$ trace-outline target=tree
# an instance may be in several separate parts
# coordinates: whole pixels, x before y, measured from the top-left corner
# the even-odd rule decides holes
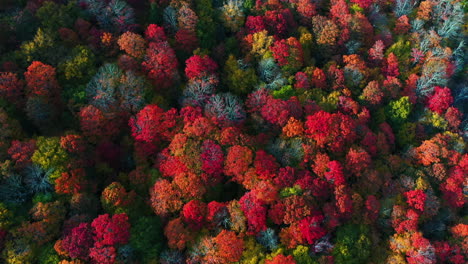
[[[50,177],[53,179],[59,176],[61,171],[65,168],[69,160],[69,156],[66,152],[60,145],[60,139],[57,137],[52,137],[48,138],[44,137],[38,137],[36,144],[37,148],[33,155],[31,159],[35,164],[40,165],[43,169],[48,170],[55,170]]]
[[[371,105],[379,105],[382,101],[384,97],[384,93],[380,87],[379,83],[376,81],[372,81],[367,84],[359,98],[367,103]]]
[[[205,106],[205,115],[210,118],[216,123],[224,127],[236,125],[241,125],[244,121],[246,117],[246,114],[238,97],[232,94],[228,93],[223,93],[214,95],[210,98]]]
[[[247,32],[247,34],[253,34],[262,31],[266,29],[265,23],[262,16],[253,16],[249,15],[246,19],[245,26],[244,26]]]
[[[124,212],[128,213],[130,205],[132,205],[135,201],[135,197],[136,195],[134,191],[129,191],[127,192],[122,184],[118,182],[113,182],[104,189],[101,195],[101,203],[106,212],[111,213],[115,213]]]
[[[377,40],[374,45],[370,48],[368,53],[370,57],[371,60],[377,63],[383,60],[384,56],[384,52],[385,46],[382,40]]]
[[[290,117],[287,124],[283,127],[282,131],[285,136],[290,137],[302,136],[304,132],[304,123],[298,120],[293,117]]]
[[[150,42],[148,47],[146,51],[146,54],[142,63],[142,68],[147,74],[148,78],[152,80],[156,87],[160,89],[168,88],[172,85],[178,80],[179,76],[177,69],[178,66],[178,62],[174,51],[167,41],[161,41],[159,42]]]
[[[236,262],[240,260],[244,249],[244,242],[241,238],[237,236],[235,232],[231,231],[223,230],[213,239],[216,245],[217,250],[217,254],[222,261],[222,263],[229,263]]]
[[[256,153],[254,162],[254,166],[256,170],[256,174],[258,175],[258,178],[264,180],[271,179],[275,176],[279,166],[276,161],[275,157],[262,150],[258,150]]]
[[[24,142],[16,140],[11,141],[11,145],[9,149],[8,150],[8,154],[15,163],[15,167],[19,169],[20,169],[24,168],[32,163],[31,158],[36,148],[36,141],[32,139],[31,140],[25,141]]]
[[[224,25],[228,28],[233,32],[237,32],[243,24],[244,20],[244,16],[243,7],[241,2],[231,0],[227,2],[221,7],[222,13],[222,19],[224,23]]]
[[[198,17],[196,13],[192,10],[189,4],[183,2],[177,12],[177,18],[178,26],[179,30],[186,30],[195,33],[198,21]]]
[[[187,53],[190,53],[198,47],[198,40],[195,32],[182,28],[177,31],[175,36],[176,46],[178,50],[181,50]]]
[[[270,48],[273,53],[273,57],[277,60],[279,66],[281,66],[285,72],[290,74],[298,71],[302,67],[303,63],[303,52],[302,47],[298,40],[293,37],[289,37],[291,38],[275,41],[274,45]]]
[[[107,264],[111,264],[115,263],[117,256],[116,248],[112,246],[105,246],[101,247],[92,247],[90,250],[89,256],[93,261],[95,263]]]
[[[93,142],[100,138],[111,138],[117,135],[119,132],[121,120],[118,120],[118,115],[110,113],[106,113],[102,111],[98,108],[92,105],[89,105],[81,108],[80,113],[79,112],[81,129],[86,137],[87,136],[89,141]]]
[[[151,42],[163,42],[167,41],[167,38],[163,27],[159,26],[155,24],[149,24],[145,31],[145,37],[146,41]]]
[[[297,26],[296,22],[294,20],[293,15],[290,9],[279,9],[275,10],[270,10],[266,11],[263,18],[265,22],[266,27],[269,33],[275,35],[279,37],[284,37],[288,35],[288,33],[293,31]]]
[[[269,260],[267,259],[265,262],[265,264],[296,264],[296,262],[293,257],[294,256],[286,256],[282,254],[279,254]]]
[[[52,181],[54,169],[50,169],[44,170],[40,166],[36,165],[29,165],[24,171],[23,181],[25,185],[30,191],[31,193],[36,194],[44,194],[49,192],[53,190]]]
[[[203,106],[215,92],[219,81],[216,75],[210,75],[205,77],[199,78],[189,79],[188,83],[183,92],[183,105],[188,106]]]
[[[202,1],[196,2],[195,9],[199,19],[196,28],[197,35],[200,42],[200,47],[208,50],[212,49],[215,45],[217,39],[215,35],[216,31],[216,20],[214,16],[215,12],[211,1],[207,0],[200,0]]]
[[[151,206],[156,214],[161,216],[176,212],[182,208],[183,204],[181,200],[181,195],[178,190],[174,188],[168,180],[163,179],[157,181],[154,186],[150,190],[150,196]]]
[[[409,97],[408,96],[404,96],[399,99],[394,101],[391,101],[387,107],[387,112],[390,119],[392,121],[396,124],[400,124],[404,122],[409,116],[412,110],[412,105],[409,101]]]
[[[159,219],[155,216],[147,216],[143,217],[139,217],[136,222],[136,223],[132,225],[130,240],[130,245],[135,251],[136,255],[141,256],[143,260],[147,260],[156,259],[162,247],[162,241],[163,237],[162,229],[162,225]]]
[[[335,186],[340,186],[346,183],[345,181],[343,168],[341,164],[337,161],[329,161],[327,165],[328,168],[326,172],[325,170],[324,176],[328,182],[329,182]]]
[[[94,246],[98,248],[102,248],[106,246],[113,246],[124,245],[128,243],[130,236],[130,224],[128,221],[128,216],[124,213],[111,216],[107,214],[100,215],[92,221],[91,226],[93,229],[95,236],[94,238],[95,240]]]
[[[225,85],[227,85],[232,93],[239,95],[243,95],[248,94],[258,81],[257,78],[256,73],[254,68],[248,67],[248,65],[241,60],[237,60],[231,53],[225,63],[224,70],[224,75]]]
[[[339,29],[337,25],[333,21],[329,20],[322,16],[317,15],[312,18],[313,31],[316,37],[316,43],[321,46],[330,47],[335,45],[337,40],[339,36]]]
[[[215,74],[218,67],[218,66],[210,57],[206,55],[202,56],[198,55],[194,55],[187,59],[185,63],[186,63],[185,73],[188,79],[198,78],[211,75],[211,74]]]
[[[202,163],[202,169],[206,174],[212,175],[219,178],[223,171],[224,159],[224,154],[221,147],[212,140],[204,140],[202,147],[202,152],[200,156]]]
[[[398,62],[398,58],[391,52],[387,57],[386,59],[385,66],[383,70],[383,71],[386,77],[387,76],[398,77],[400,73],[399,74],[399,70],[398,66],[399,66]]]
[[[86,92],[91,104],[106,113],[116,112],[118,107],[118,100],[117,96],[118,90],[118,86],[123,74],[122,70],[115,64],[106,64],[101,66],[98,71],[89,82],[86,87]]]
[[[59,194],[65,194],[74,195],[84,191],[89,185],[89,183],[86,177],[86,173],[84,169],[78,168],[79,169],[74,169],[67,172],[62,172],[60,177],[55,179],[55,192]]]
[[[61,27],[70,28],[75,20],[79,11],[76,5],[76,3],[70,2],[67,4],[58,4],[53,1],[44,1],[41,7],[36,11],[36,15],[40,21],[41,25],[44,29],[53,30],[53,31],[57,30]]]
[[[62,248],[66,251],[71,258],[78,258],[84,260],[89,260],[89,250],[93,245],[94,241],[93,236],[93,230],[90,223],[81,223],[76,227],[71,230],[70,234],[63,238],[61,244]]]
[[[24,74],[26,80],[27,92],[27,96],[39,96],[49,98],[49,100],[53,98],[57,98],[60,92],[60,88],[56,78],[56,73],[55,68],[49,65],[43,63],[39,61],[33,61]]]
[[[371,166],[372,162],[371,156],[363,149],[361,148],[350,148],[346,156],[346,165],[347,169],[355,175],[358,176],[362,176],[363,172]]]
[[[70,56],[58,66],[59,73],[63,73],[66,80],[75,80],[81,83],[89,78],[95,71],[95,55],[88,47],[79,45],[73,48]]]
[[[355,137],[355,123],[350,117],[341,113],[337,113],[331,114],[324,111],[320,111],[307,117],[306,125],[306,129],[305,131],[308,136],[316,141],[319,147],[327,147],[334,151],[340,151],[344,146],[344,145],[353,141]],[[338,139],[337,135],[341,135]]]
[[[133,57],[137,59],[141,59],[144,56],[146,43],[144,39],[141,35],[128,31],[127,31],[120,36],[117,42],[120,48],[120,50],[123,50],[128,54]],[[153,33],[148,33],[151,34]]]
[[[187,244],[193,240],[194,235],[184,224],[181,217],[179,217],[170,221],[164,228],[164,234],[168,240],[168,246],[172,249],[176,249],[181,250],[185,249]]]
[[[266,217],[267,209],[264,205],[264,203],[255,197],[253,192],[248,192],[243,195],[239,201],[242,210],[247,219],[248,226],[248,230],[247,234],[251,234],[255,235],[262,231],[266,229]]]
[[[57,34],[54,32],[49,30],[45,30],[38,28],[33,40],[23,43],[20,48],[24,57],[27,62],[40,61],[49,64],[55,64],[64,56],[65,52],[63,47],[57,45]]]
[[[120,0],[112,0],[108,2],[104,2],[96,0],[84,0],[87,6],[88,11],[94,16],[95,16],[101,28],[109,32],[119,33],[120,32],[124,32],[131,29],[134,25],[135,21],[134,14],[134,10],[128,5],[126,1]]]
[[[369,231],[366,225],[347,224],[347,225],[342,226],[337,229],[337,242],[333,250],[334,259],[337,264],[346,263],[361,263],[366,262],[371,253],[371,242],[369,236]]]
[[[422,212],[424,211],[424,206],[426,199],[426,194],[421,190],[411,190],[404,193],[405,198],[406,196],[407,202],[411,207],[412,207]]]
[[[0,72],[0,98],[6,101],[11,103],[20,108],[24,103],[24,101],[22,97],[24,93],[24,82],[18,78],[15,73],[7,72]]]
[[[297,11],[299,14],[301,23],[306,25],[310,25],[311,23],[310,18],[316,15],[317,13],[317,9],[316,5],[313,1],[307,0],[299,0],[297,4]]]
[[[234,178],[242,179],[242,177],[248,169],[252,163],[253,159],[253,152],[247,147],[238,145],[234,145],[227,150],[227,154],[225,162],[224,171],[225,175],[236,177]]]
[[[258,234],[257,239],[258,243],[260,244],[267,249],[273,251],[277,249],[278,247],[278,236],[276,235],[274,230],[270,228],[265,229],[267,230],[262,231]]]
[[[434,90],[434,93],[429,98],[427,105],[431,111],[433,111],[439,114],[444,114],[446,110],[450,107],[454,100],[451,94],[451,93],[450,89],[446,87],[442,88],[438,86],[436,86]]]
[[[160,107],[156,105],[151,104],[145,106],[141,111],[137,113],[135,117],[130,118],[129,125],[132,131],[132,136],[136,139],[134,140],[150,143],[158,142],[162,140],[170,140],[175,133],[177,126],[177,110],[173,108],[165,112]]]
[[[195,230],[199,230],[200,229],[204,226],[205,222],[205,218],[207,210],[207,208],[206,204],[198,200],[191,200],[191,201],[185,204],[182,211],[183,215],[184,222],[191,228]]]
[[[304,240],[310,245],[314,245],[317,241],[325,235],[326,235],[326,230],[322,227],[320,225],[323,220],[324,220],[324,216],[320,213],[316,213],[311,216],[309,216],[303,219],[299,222],[299,227],[303,236]]]

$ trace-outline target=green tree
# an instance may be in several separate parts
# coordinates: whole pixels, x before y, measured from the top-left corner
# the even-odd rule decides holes
[[[71,28],[76,19],[78,15],[79,10],[76,1],[69,1],[66,5],[58,4],[52,1],[45,1],[41,7],[37,10],[36,15],[44,29],[49,29],[55,31],[63,27],[67,28]]]
[[[144,217],[139,217],[133,225],[132,223],[131,231],[130,244],[140,258],[145,263],[149,263],[149,259],[150,260],[157,258],[161,249],[163,240],[162,225],[160,221],[157,217],[151,216]]]
[[[38,61],[55,66],[64,56],[65,52],[63,46],[58,46],[57,43],[58,36],[56,32],[49,30],[45,30],[39,27],[32,41],[28,41],[23,43],[20,48],[23,58],[28,64],[33,61]]]
[[[196,27],[196,31],[198,38],[200,42],[200,47],[204,49],[208,49],[209,50],[215,46],[216,42],[216,26],[217,24],[214,18],[215,13],[216,15],[216,10],[213,8],[211,0],[201,0],[196,2],[196,12],[199,19]]]
[[[369,230],[367,226],[362,224],[349,224],[338,227],[337,232],[336,239],[336,243],[332,254],[334,255],[336,264],[356,264],[367,263],[366,261],[370,255],[371,251],[371,241],[369,237]]]
[[[393,123],[398,125],[403,123],[409,116],[412,110],[412,105],[410,101],[408,96],[405,96],[395,101],[391,101],[387,107],[387,115]]]
[[[37,148],[33,155],[31,159],[34,163],[39,165],[46,170],[52,169],[55,171],[49,177],[53,179],[60,177],[61,173],[64,172],[69,159],[67,152],[60,146],[60,138],[56,137],[52,137],[48,138],[42,136],[37,139],[36,144]]]
[[[297,264],[317,264],[318,262],[312,259],[312,258],[309,254],[309,247],[303,246],[304,245],[299,245],[294,249],[292,254]]]
[[[69,57],[58,66],[59,73],[63,73],[66,80],[72,80],[81,83],[86,83],[89,79],[94,74],[96,70],[95,63],[95,54],[87,47],[82,45],[74,47]]]
[[[227,60],[224,68],[225,84],[229,89],[232,92],[239,95],[243,95],[247,94],[251,91],[258,81],[254,68],[247,67],[240,62],[232,55],[230,55]]]

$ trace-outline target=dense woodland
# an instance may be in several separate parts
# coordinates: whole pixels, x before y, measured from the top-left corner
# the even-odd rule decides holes
[[[466,0],[60,0],[0,0],[0,263],[13,264],[158,264],[382,264],[463,264],[468,262],[468,125],[467,50]]]

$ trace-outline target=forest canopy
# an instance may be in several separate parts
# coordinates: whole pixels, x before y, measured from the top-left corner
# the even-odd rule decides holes
[[[0,0],[0,263],[13,264],[361,264],[463,264],[468,262],[468,96],[466,0],[52,0]]]

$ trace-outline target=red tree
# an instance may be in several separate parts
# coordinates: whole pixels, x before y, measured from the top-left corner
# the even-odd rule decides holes
[[[273,53],[273,57],[278,61],[278,65],[281,66],[289,72],[295,72],[301,68],[303,64],[303,52],[302,47],[298,40],[293,37],[289,37],[291,38],[275,41],[274,45],[270,48]]]
[[[265,12],[264,19],[267,30],[268,29],[269,33],[275,35],[279,37],[285,37],[288,33],[293,31],[297,26],[292,13],[290,9],[276,9],[274,10],[269,10]]]
[[[97,138],[104,137],[110,137],[115,136],[119,132],[121,121],[116,114],[110,113],[105,113],[98,108],[92,105],[88,105],[88,106],[81,108],[79,115],[80,115],[80,119],[81,129],[84,135],[88,137],[91,141],[95,141]]]
[[[215,178],[220,177],[223,171],[224,159],[224,154],[221,147],[212,140],[204,140],[202,147],[202,152],[200,156],[202,163],[202,167],[203,171],[210,175],[217,177]]]
[[[155,105],[147,105],[134,117],[129,120],[129,124],[131,128],[132,132],[132,136],[138,141],[149,143],[153,143],[158,142],[162,140],[170,140],[175,133],[175,129],[177,124],[177,110],[173,108],[165,112],[159,106]]]
[[[303,237],[307,243],[311,245],[315,244],[316,241],[326,235],[326,229],[322,227],[321,226],[322,221],[324,220],[324,216],[320,213],[315,213],[311,216],[309,216],[303,219],[299,222],[299,227],[303,236]]]
[[[320,111],[307,117],[306,126],[306,133],[310,138],[314,139],[319,147],[327,147],[333,151],[339,152],[343,149],[344,145],[353,141],[356,136],[355,131],[355,122],[348,116],[341,113],[337,113],[331,114],[324,111]]]
[[[28,95],[41,96],[50,98],[54,98],[58,96],[59,92],[59,85],[56,79],[56,73],[55,68],[51,66],[38,61],[33,61],[24,74],[26,81],[27,87],[27,91]]]
[[[117,214],[110,217],[109,214],[99,215],[91,224],[95,234],[95,247],[101,248],[105,246],[111,246],[122,245],[127,244],[130,237],[130,224],[128,221],[128,216],[124,213],[120,214]]]
[[[184,222],[191,228],[196,230],[200,229],[204,226],[205,222],[205,218],[207,211],[207,205],[201,201],[197,200],[191,200],[191,201],[185,204],[182,211],[183,215]]]
[[[423,212],[426,199],[426,194],[421,190],[411,190],[404,193],[405,198],[406,196],[407,202],[411,207],[412,207]]]
[[[248,234],[254,235],[261,231],[265,230],[267,228],[266,223],[266,217],[267,209],[261,201],[255,197],[254,193],[250,192],[244,194],[239,201],[242,210],[247,219],[248,227]]]
[[[61,246],[68,254],[72,258],[78,258],[84,260],[88,260],[89,256],[89,250],[93,245],[94,241],[93,236],[93,230],[89,223],[81,223],[76,227],[71,230],[70,234],[63,238]]]
[[[428,102],[426,103],[430,110],[442,115],[450,106],[453,102],[454,100],[451,94],[451,93],[450,89],[446,87],[442,88],[443,87],[436,86],[434,90],[434,92],[431,97],[430,95]]]
[[[164,228],[164,233],[168,241],[168,246],[173,249],[183,250],[188,242],[190,242],[194,239],[194,235],[188,229],[184,224],[181,217],[180,217],[170,221]]]
[[[183,204],[180,198],[180,194],[171,184],[168,180],[163,179],[156,182],[153,187],[150,191],[150,199],[151,205],[155,213],[162,216],[180,210]]]
[[[92,261],[91,263],[96,264],[114,264],[116,260],[117,256],[117,250],[112,246],[104,246],[102,247],[94,247],[90,249],[90,251],[89,255]]]
[[[346,164],[347,170],[351,172],[357,176],[361,176],[365,169],[366,170],[371,165],[372,161],[371,157],[364,149],[360,148],[350,148],[350,149],[346,156]]]
[[[398,57],[392,53],[390,53],[386,59],[385,66],[384,64],[383,72],[387,77],[391,76],[392,77],[398,77],[400,73],[399,72],[399,68]]]
[[[244,173],[248,170],[249,166],[252,164],[253,156],[252,149],[251,151],[248,147],[236,145],[229,148],[227,154],[226,160],[225,162],[224,173],[229,176],[242,177]]]
[[[235,262],[240,261],[244,248],[244,243],[242,238],[238,237],[235,232],[231,231],[223,230],[213,239],[216,244],[218,257],[222,260],[222,263],[231,263]]]
[[[272,179],[276,174],[277,169],[278,170],[279,166],[276,161],[274,157],[263,150],[258,150],[256,153],[255,161],[254,162],[254,166],[256,169],[256,173],[258,174],[258,178],[264,180],[268,179]]]
[[[84,169],[79,168],[78,169],[74,169],[68,172],[63,172],[61,176],[55,180],[55,189],[56,193],[61,194],[68,194],[72,195],[77,194],[84,191],[89,184],[86,178],[86,173]]]
[[[8,72],[0,72],[0,98],[2,98],[9,102],[13,103],[17,106],[22,106],[24,102],[22,98],[24,91],[24,82],[18,78],[16,74]]]
[[[36,149],[36,141],[32,139],[24,142],[16,140],[13,140],[9,149],[8,148],[8,153],[13,161],[15,162],[15,167],[18,168],[23,168],[30,164],[31,162],[31,158],[34,153]]]
[[[185,63],[186,63],[185,73],[188,79],[192,79],[198,77],[198,78],[206,76],[213,74],[215,74],[218,67],[218,66],[215,61],[213,61],[210,57],[206,55],[202,56],[198,55],[194,55],[187,59]]]
[[[145,39],[149,42],[163,42],[167,41],[167,38],[163,27],[154,24],[150,24],[145,31]]]
[[[335,186],[339,186],[345,184],[345,180],[344,175],[343,168],[339,162],[337,161],[330,161],[328,164],[328,169],[324,174],[324,175],[328,182],[332,183]]]
[[[278,254],[280,255],[277,255],[273,258],[270,260],[267,259],[265,262],[265,264],[296,264],[296,262],[293,257],[294,256],[285,256],[282,254]]]
[[[158,87],[161,89],[170,87],[179,77],[177,68],[179,64],[174,51],[167,41],[161,41],[159,42],[150,42],[148,47],[146,51],[146,55],[142,64],[142,68],[147,74],[148,78],[152,80],[156,87]]]

